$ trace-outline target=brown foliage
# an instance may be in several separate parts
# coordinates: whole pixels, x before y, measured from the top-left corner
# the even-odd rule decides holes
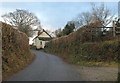
[[[97,26],[96,24],[92,24],[88,26],[85,26],[81,28],[75,32],[68,34],[70,35],[59,37],[61,38],[57,38],[51,41],[47,44],[47,46],[46,50],[49,52],[54,53],[62,57],[70,62],[76,63],[82,60],[85,61],[106,61],[108,62],[113,61],[117,61],[118,55],[117,55],[119,51],[118,40],[116,39],[108,38],[111,37],[107,35],[108,39],[107,38],[103,40],[104,39],[102,39],[102,41],[99,36],[95,38],[94,36],[94,42],[90,39],[92,39],[91,36],[94,35],[91,31],[92,28],[95,29],[92,27],[90,26]],[[102,38],[104,38],[106,37],[100,37]]]
[[[4,79],[15,72],[16,72],[28,64],[33,57],[33,55],[30,51],[29,46],[29,40],[26,34],[16,29],[13,29],[12,26],[9,25],[5,23],[1,22],[2,26],[1,28],[2,30],[2,55],[3,53],[2,60],[2,65],[3,63],[2,67],[3,79]]]

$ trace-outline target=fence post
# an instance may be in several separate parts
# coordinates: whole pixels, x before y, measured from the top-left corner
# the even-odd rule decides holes
[[[113,21],[113,37],[117,36],[116,35],[115,26],[115,21]]]

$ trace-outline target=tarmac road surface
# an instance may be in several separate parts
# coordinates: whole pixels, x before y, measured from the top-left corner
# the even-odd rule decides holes
[[[72,65],[68,64],[65,62],[60,58],[54,55],[48,54],[41,51],[33,50],[32,50],[36,55],[36,57],[34,61],[27,67],[23,70],[22,70],[19,72],[15,74],[10,78],[6,81],[81,81],[82,79],[79,72],[75,69]]]

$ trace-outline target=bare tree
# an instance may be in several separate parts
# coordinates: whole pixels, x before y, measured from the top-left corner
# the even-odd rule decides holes
[[[30,13],[30,12],[26,10],[22,10],[16,9],[16,11],[8,13],[9,14],[5,14],[2,16],[6,23],[7,22],[11,24],[11,25],[15,26],[21,31],[27,34],[29,37],[32,36],[33,30],[32,32],[32,27],[35,26],[40,26],[40,22],[38,18],[32,13]]]
[[[79,14],[77,18],[77,22],[78,21],[80,25],[87,25],[91,23],[92,16],[90,12],[84,12],[80,14]]]
[[[83,29],[87,29],[85,30],[89,32],[86,33],[89,35],[91,34],[92,35],[91,39],[91,41],[93,36],[98,37],[96,39],[101,37],[101,39],[103,35],[107,33],[107,29],[105,28],[104,27],[105,27],[110,23],[112,22],[113,18],[114,15],[112,15],[110,10],[105,7],[104,3],[103,3],[99,5],[94,4],[96,3],[92,3],[91,6],[91,10],[89,11],[84,12],[78,15],[74,20],[74,22],[75,20],[78,25],[79,23],[79,27],[78,28],[82,27],[86,27]],[[99,27],[103,27],[104,28],[97,28]]]
[[[97,22],[98,23],[99,21],[100,26],[103,27],[107,26],[112,20],[114,15],[112,15],[109,9],[106,8],[108,7],[105,7],[104,3],[103,3],[99,5],[94,4],[96,3],[91,3],[91,9],[89,13],[89,11],[85,12],[82,13],[77,16],[74,20],[75,21],[80,24],[79,25],[79,26],[86,25],[88,25],[92,23],[96,23]]]
[[[96,22],[100,22],[102,27],[105,27],[106,26],[111,22],[114,15],[111,15],[111,13],[109,9],[107,9],[107,6],[106,8],[103,2],[100,6],[96,6],[95,3],[92,3],[92,13],[93,17],[92,21],[94,22],[98,21]]]

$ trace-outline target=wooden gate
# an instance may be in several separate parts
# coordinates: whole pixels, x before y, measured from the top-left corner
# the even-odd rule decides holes
[[[113,21],[113,33],[114,31],[113,36],[115,37],[119,35],[120,35],[120,19],[117,21]]]

